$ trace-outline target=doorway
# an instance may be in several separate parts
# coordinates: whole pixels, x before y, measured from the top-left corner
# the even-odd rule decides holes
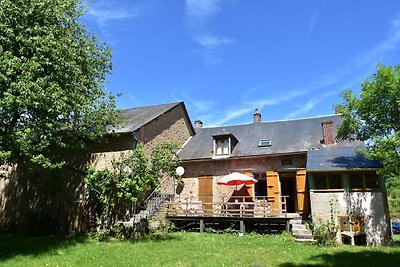
[[[288,176],[280,174],[281,195],[283,196],[287,196],[286,199],[286,208],[288,213],[292,213],[296,212],[296,177],[294,176]]]

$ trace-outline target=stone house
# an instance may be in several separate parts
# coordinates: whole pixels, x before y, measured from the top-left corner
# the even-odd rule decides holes
[[[69,234],[78,233],[85,230],[85,223],[87,219],[85,207],[83,178],[86,170],[90,165],[99,168],[112,167],[113,160],[117,160],[130,151],[134,150],[138,142],[143,142],[145,147],[145,154],[149,152],[154,145],[169,142],[174,142],[181,146],[195,133],[183,101],[158,105],[134,108],[120,111],[124,122],[117,128],[112,130],[117,134],[110,134],[103,143],[89,145],[89,151],[84,152],[80,151],[65,152],[68,164],[68,168],[52,174],[51,180],[39,173],[29,175],[18,172],[18,168],[2,166],[0,181],[0,231],[9,231],[33,233],[58,233]],[[173,191],[173,182],[164,184],[164,190]]]
[[[185,172],[183,177],[184,185],[177,191],[176,198],[206,203],[215,210],[213,203],[221,203],[239,194],[254,202],[252,209],[256,212],[257,203],[263,199],[268,201],[269,206],[288,217],[311,217],[315,223],[326,221],[331,216],[340,223],[341,217],[361,218],[367,243],[372,245],[387,244],[391,238],[386,191],[383,179],[376,174],[380,163],[366,160],[355,151],[358,146],[363,146],[363,142],[336,141],[336,130],[343,120],[338,114],[302,119],[266,122],[261,122],[261,114],[256,110],[253,123],[248,124],[205,128],[200,121],[196,121],[195,134],[179,153]],[[258,182],[253,185],[239,187],[216,185],[223,176],[233,172],[239,172],[255,178]],[[270,216],[277,216],[273,211]]]

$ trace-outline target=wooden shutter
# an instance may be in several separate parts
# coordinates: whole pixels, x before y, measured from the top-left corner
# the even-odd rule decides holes
[[[211,176],[201,176],[203,177],[199,177],[198,182],[199,180],[199,187],[198,196],[200,201],[202,201],[205,212],[211,212],[212,207],[213,185],[213,177]]]
[[[267,191],[268,201],[276,203],[271,205],[271,209],[272,209],[271,213],[279,213],[281,208],[279,204],[280,200],[279,183],[279,177],[278,172],[272,171],[267,171],[266,175],[267,183]]]
[[[253,185],[246,185],[246,190],[247,188],[248,195],[254,197],[254,194]],[[245,172],[245,176],[246,175],[250,177],[253,177],[253,174],[250,172]]]
[[[297,212],[301,215],[305,215],[310,214],[310,209],[309,194],[307,184],[306,170],[304,169],[303,169],[296,171],[297,196]]]

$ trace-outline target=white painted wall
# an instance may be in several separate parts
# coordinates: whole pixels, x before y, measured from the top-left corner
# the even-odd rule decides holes
[[[321,222],[325,222],[330,219],[332,208],[333,208],[335,220],[337,220],[339,216],[345,216],[349,215],[362,216],[364,219],[364,231],[366,232],[367,244],[370,245],[386,245],[390,243],[391,239],[391,229],[387,201],[387,197],[386,193],[380,192],[310,192],[311,207],[313,222],[317,224]],[[331,201],[334,204],[331,209]]]

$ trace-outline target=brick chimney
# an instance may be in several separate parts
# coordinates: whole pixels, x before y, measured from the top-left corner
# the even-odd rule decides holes
[[[200,120],[196,120],[195,123],[195,128],[202,128],[203,126],[203,122]]]
[[[333,121],[324,121],[320,124],[322,125],[323,139],[323,144],[328,145],[335,144],[335,137],[333,131]]]
[[[253,122],[256,123],[260,123],[261,121],[261,114],[259,113],[259,109],[255,109],[255,111],[253,115]]]

